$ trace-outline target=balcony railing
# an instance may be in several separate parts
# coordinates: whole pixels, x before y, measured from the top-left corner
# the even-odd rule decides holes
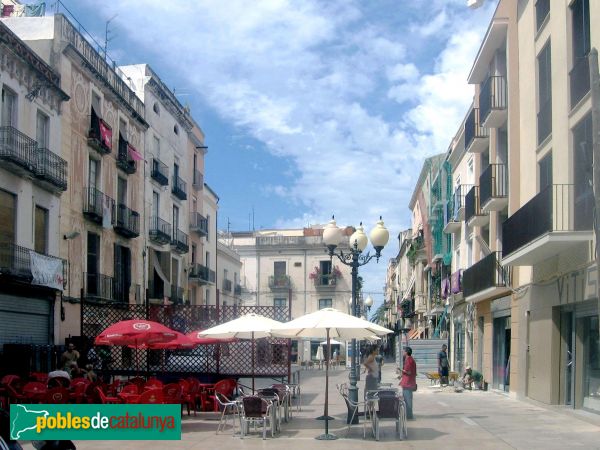
[[[278,276],[270,276],[269,279],[269,285],[270,289],[276,290],[279,289],[290,289],[291,287],[291,280],[289,276],[287,275],[282,275]]]
[[[476,294],[491,288],[506,288],[510,286],[510,269],[503,267],[499,262],[499,252],[492,252],[463,272],[463,291],[465,298]]]
[[[188,235],[182,231],[177,229],[177,230],[173,229],[173,234],[172,238],[171,243],[173,250],[181,254],[186,253],[189,251]]]
[[[87,142],[89,146],[97,151],[101,155],[109,154],[112,150],[112,130],[110,126],[100,118],[92,108],[90,116],[90,127],[88,131],[88,137]]]
[[[488,130],[481,125],[480,114],[480,108],[472,108],[470,113],[466,119],[464,132],[465,140],[465,149],[468,151],[474,151],[471,147],[476,148],[473,144],[477,141],[487,141],[489,135]],[[477,146],[479,151],[483,151],[485,146]]]
[[[172,191],[173,195],[174,195],[181,200],[186,200],[187,198],[187,189],[185,181],[183,181],[180,177],[176,176],[174,176],[172,182]]]
[[[506,257],[546,233],[583,231],[592,230],[593,226],[593,210],[589,207],[580,207],[575,197],[575,186],[570,184],[556,184],[547,187],[541,191],[506,220],[502,226],[502,239],[503,249],[502,256]],[[581,195],[583,200],[586,196]]]
[[[234,287],[234,295],[239,296],[241,295],[242,291],[242,286],[240,284],[236,284]]]
[[[508,192],[507,187],[507,179],[506,164],[490,164],[483,172],[480,177],[480,203],[482,208],[487,208],[490,210],[499,210],[496,206],[490,204],[495,202],[498,203],[507,199]]]
[[[63,159],[48,149],[44,148],[38,148],[36,156],[35,174],[37,179],[49,186],[52,191],[61,192],[65,191],[67,188],[67,162]]]
[[[115,301],[115,285],[113,277],[97,273],[84,273],[84,292],[86,299],[98,301]]]
[[[184,295],[183,297],[184,292],[183,288],[176,286],[172,285],[171,288],[171,293],[170,300],[175,304],[183,304],[184,302]]]
[[[476,219],[478,217],[484,216],[484,213],[482,211],[480,201],[480,186],[473,186],[466,195],[465,200],[465,221],[468,225],[472,219]]]
[[[168,185],[168,175],[169,171],[167,166],[159,160],[155,158],[152,158],[151,178],[158,182],[162,186]]]
[[[167,222],[163,220],[156,216],[152,216],[150,219],[149,236],[150,240],[160,245],[163,245],[171,242],[172,232],[172,226]]]
[[[41,284],[41,279],[35,281],[31,270],[32,266],[31,257],[32,253],[43,256],[52,260],[61,262],[62,266],[62,272],[58,274],[54,274],[52,279],[47,281],[51,284],[66,286],[66,261],[49,255],[36,252],[31,249],[14,244],[4,242],[0,244],[0,274],[24,282],[35,282],[35,284]]]
[[[136,162],[130,157],[129,150],[129,144],[120,134],[119,139],[117,162],[117,166],[121,169],[128,174],[132,174],[136,172]]]
[[[94,187],[84,188],[83,214],[90,220],[99,224],[103,222],[104,217],[108,215],[111,224],[114,223],[114,200]]]
[[[506,86],[506,82],[504,76],[489,76],[482,85],[479,97],[479,102],[480,118],[481,124],[485,124],[490,115],[493,111],[502,110],[506,110],[506,101],[507,97]]]
[[[12,126],[4,126],[0,128],[0,160],[10,165],[10,169],[15,169],[20,172],[35,173],[35,167],[37,162],[36,157],[37,142]]]
[[[122,204],[117,205],[116,219],[114,227],[114,231],[123,236],[129,238],[134,238],[139,236],[139,213],[130,209]]]
[[[460,221],[464,219],[465,209],[465,199],[467,194],[471,189],[474,185],[466,184],[462,184],[457,186],[453,195],[453,199],[454,203],[453,207],[454,213],[454,221]]]
[[[193,178],[192,187],[197,191],[202,190],[204,185],[204,179],[203,174],[199,171],[194,169],[193,174]]]
[[[125,303],[129,303],[130,295],[131,285],[130,281],[126,281],[125,277],[121,276],[117,276],[113,278],[113,287],[114,291],[113,296],[113,300],[119,302]]]
[[[315,287],[318,288],[322,288],[335,287],[337,283],[337,278],[331,274],[320,274],[314,278]]]
[[[199,235],[204,237],[208,235],[208,222],[207,218],[196,212],[192,212],[190,215],[190,231],[194,231]]]
[[[233,288],[232,281],[227,279],[223,279],[222,286],[223,291],[227,292],[231,292]]]
[[[553,99],[549,98],[540,105],[539,111],[537,115],[537,141],[538,145],[542,144],[547,137],[551,134],[552,130],[552,100]]]
[[[216,274],[214,270],[212,270],[205,266],[200,264],[194,264],[189,272],[189,278],[193,280],[197,280],[201,284],[207,284],[209,283],[214,284],[216,281]]]
[[[589,64],[588,55],[576,58],[575,63],[569,74],[570,86],[571,108],[574,108],[590,90]]]
[[[300,236],[257,236],[256,239],[256,245],[260,247],[280,247],[295,246],[304,245],[306,241],[304,237]]]

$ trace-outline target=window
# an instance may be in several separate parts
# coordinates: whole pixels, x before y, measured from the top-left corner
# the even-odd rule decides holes
[[[320,310],[326,308],[332,308],[332,299],[319,299],[318,304],[318,309]]]
[[[173,233],[175,237],[177,230],[179,230],[179,209],[177,206],[173,205]]]
[[[190,303],[193,305],[198,304],[195,302],[197,302],[196,298],[197,292],[195,287],[192,287],[190,293],[191,291],[190,299]]]
[[[273,303],[274,301],[273,306],[277,308],[284,308],[286,307],[288,302],[287,298],[274,298]]]
[[[174,179],[176,180],[179,176],[179,165],[176,161],[174,164]]]
[[[130,249],[120,245],[114,244],[114,299],[118,301],[126,303],[129,302],[129,294],[131,282],[131,256]]]
[[[90,156],[89,161],[88,183],[88,187],[98,189],[100,184],[100,162],[91,157]]]
[[[592,125],[592,117],[590,112],[584,119],[579,122],[573,130],[574,175],[575,203],[575,209],[578,213],[575,215],[576,229],[580,229],[578,226],[579,223],[583,224],[587,221],[591,222],[594,206],[593,185],[593,157],[592,150],[593,146],[592,139],[593,134]]]
[[[155,102],[153,106],[153,110],[156,115],[160,116],[160,108],[157,102]]]
[[[573,51],[574,61],[577,58],[587,57],[591,47],[590,38],[590,23],[589,0],[574,0],[571,5],[572,17],[572,30],[573,34],[572,38],[573,46]]]
[[[127,130],[127,124],[123,119],[119,119],[119,132],[122,136],[124,140],[127,140],[128,139]]]
[[[174,134],[179,135],[179,128],[177,124],[175,124],[173,128],[173,130]]]
[[[469,184],[473,184],[474,182],[474,165],[473,158],[468,159],[467,168],[467,183]]]
[[[152,211],[153,216],[157,218],[159,217],[159,213],[160,195],[157,191],[153,191]]]
[[[205,294],[205,304],[208,305],[210,304],[210,290],[208,289],[206,289]]]
[[[153,139],[153,145],[154,153],[158,159],[160,156],[160,140],[158,137],[154,136]]]
[[[6,243],[10,244],[15,242],[16,238],[15,234],[16,230],[16,218],[17,198],[14,194],[1,190],[0,191],[0,243]]]
[[[228,271],[227,269],[223,269],[223,276],[224,280],[228,280]]]
[[[35,235],[34,250],[39,253],[47,253],[48,249],[48,210],[37,205],[35,207]]]
[[[39,148],[49,148],[49,117],[38,109],[36,119],[36,139]]]
[[[552,153],[550,152],[538,163],[539,173],[539,190],[542,191],[547,187],[552,185]]]
[[[210,230],[211,216],[207,214],[206,219],[207,217],[207,223],[206,236],[206,240],[209,241],[210,241]]]
[[[536,13],[536,29],[539,31],[546,19],[549,14],[550,10],[550,0],[537,0],[535,5]]]
[[[91,295],[99,295],[100,282],[99,277],[100,245],[100,237],[94,233],[88,232],[87,237],[87,274],[86,278],[87,288],[87,293]]]
[[[118,176],[117,191],[117,204],[122,205],[127,205],[127,183],[126,179],[119,177]]]
[[[330,260],[325,260],[319,262],[320,277],[319,284],[326,286],[334,283],[335,281],[331,279],[332,268],[332,264]]]
[[[205,263],[206,267],[210,267],[210,253],[211,252],[207,251],[205,253]]]
[[[102,112],[101,109],[101,101],[100,97],[97,93],[93,92],[92,93],[92,107],[96,114],[100,117]]]
[[[11,126],[16,127],[17,117],[17,97],[15,93],[7,87],[2,87],[2,101],[1,122],[0,122],[2,126]]]
[[[549,41],[541,51],[537,58],[538,66],[538,115],[537,119],[538,133],[538,145],[542,143],[550,134],[552,130],[552,92],[551,59],[551,45]]]
[[[191,263],[194,264],[196,263],[196,254],[197,248],[195,244],[192,244],[191,251]]]

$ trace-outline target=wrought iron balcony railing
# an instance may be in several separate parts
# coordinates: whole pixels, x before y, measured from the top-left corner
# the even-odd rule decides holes
[[[192,212],[190,215],[190,231],[196,232],[199,235],[204,237],[208,235],[208,222],[207,218],[196,212]]]
[[[171,241],[171,245],[173,250],[181,254],[189,252],[189,246],[188,235],[182,231],[173,229],[173,233]]]
[[[37,144],[35,140],[11,126],[0,127],[0,160],[4,164],[8,164],[8,169],[23,173],[35,174],[35,169],[37,161],[36,156],[36,152]]]
[[[94,187],[84,188],[83,214],[90,220],[97,223],[103,223],[104,217],[108,215],[111,224],[114,223],[114,200]]]
[[[216,274],[214,270],[212,270],[205,266],[200,264],[193,264],[189,272],[189,278],[193,280],[197,280],[201,284],[209,284],[207,283],[214,284],[216,281]]]
[[[114,227],[114,231],[123,236],[129,238],[134,238],[139,236],[139,213],[130,209],[122,204],[117,205],[116,219]]]
[[[84,294],[87,300],[102,301],[115,301],[115,286],[113,277],[98,273],[88,273],[84,273]]]
[[[187,187],[185,181],[183,181],[180,177],[176,176],[174,176],[172,182],[172,191],[173,195],[174,195],[181,200],[186,200],[187,198]]]
[[[286,275],[282,275],[278,276],[269,276],[269,285],[270,289],[274,290],[281,289],[291,289],[291,280],[290,276]]]
[[[63,159],[48,149],[44,148],[38,148],[36,156],[35,175],[38,180],[55,192],[64,192],[67,188],[67,162]]]
[[[315,287],[318,288],[326,288],[335,287],[337,283],[337,279],[334,275],[330,274],[320,274],[314,278]]]
[[[506,257],[545,234],[553,232],[569,232],[593,230],[593,209],[585,203],[586,198],[592,198],[591,188],[587,194],[581,194],[576,198],[574,185],[568,184],[556,184],[547,187],[541,191],[506,220],[502,225],[502,256]]]
[[[155,158],[152,158],[151,178],[158,182],[162,186],[168,185],[168,175],[169,171],[167,166],[159,160]]]
[[[137,168],[136,161],[132,159],[129,153],[129,143],[119,135],[118,153],[117,156],[117,166],[121,169],[127,174],[131,174],[135,173]]]
[[[150,219],[149,236],[150,240],[160,245],[163,245],[171,242],[172,234],[172,226],[167,222],[163,220],[156,216],[152,216]]]
[[[505,110],[507,103],[506,81],[504,77],[495,75],[496,76],[489,76],[482,85],[479,97],[479,108],[481,124],[485,124],[488,117],[494,110]]]
[[[66,261],[49,255],[36,252],[34,250],[11,243],[2,242],[0,245],[0,275],[24,282],[33,282],[34,278],[31,270],[32,266],[31,258],[32,253],[38,254],[56,261],[61,261],[62,265],[62,273],[55,275],[55,279],[49,280],[52,284],[66,286]]]
[[[574,108],[590,90],[589,64],[588,55],[575,58],[575,63],[569,74],[570,86],[571,108]]]

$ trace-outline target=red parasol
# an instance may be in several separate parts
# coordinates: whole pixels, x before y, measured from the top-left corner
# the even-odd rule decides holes
[[[159,323],[151,321],[137,319],[118,322],[110,326],[95,338],[95,345],[125,345],[136,348],[145,347],[154,344],[168,342],[176,339],[176,332]]]
[[[195,347],[198,343],[193,342],[189,337],[179,332],[175,331],[176,337],[173,341],[157,343],[152,343],[147,346],[148,349],[155,350],[164,349],[168,350],[191,349]]]

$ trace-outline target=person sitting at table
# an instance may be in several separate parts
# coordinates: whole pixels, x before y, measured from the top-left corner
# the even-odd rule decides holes
[[[92,363],[85,366],[86,372],[84,378],[89,381],[93,383],[95,383],[98,379],[98,377],[94,370]]]
[[[473,369],[469,366],[467,366],[463,375],[462,382],[464,388],[472,391],[473,383],[475,383],[476,387],[479,388],[483,380],[483,375],[479,372]]]
[[[71,362],[69,367],[70,371],[71,379],[79,378],[83,378],[85,376],[86,372],[78,366],[76,362]]]

